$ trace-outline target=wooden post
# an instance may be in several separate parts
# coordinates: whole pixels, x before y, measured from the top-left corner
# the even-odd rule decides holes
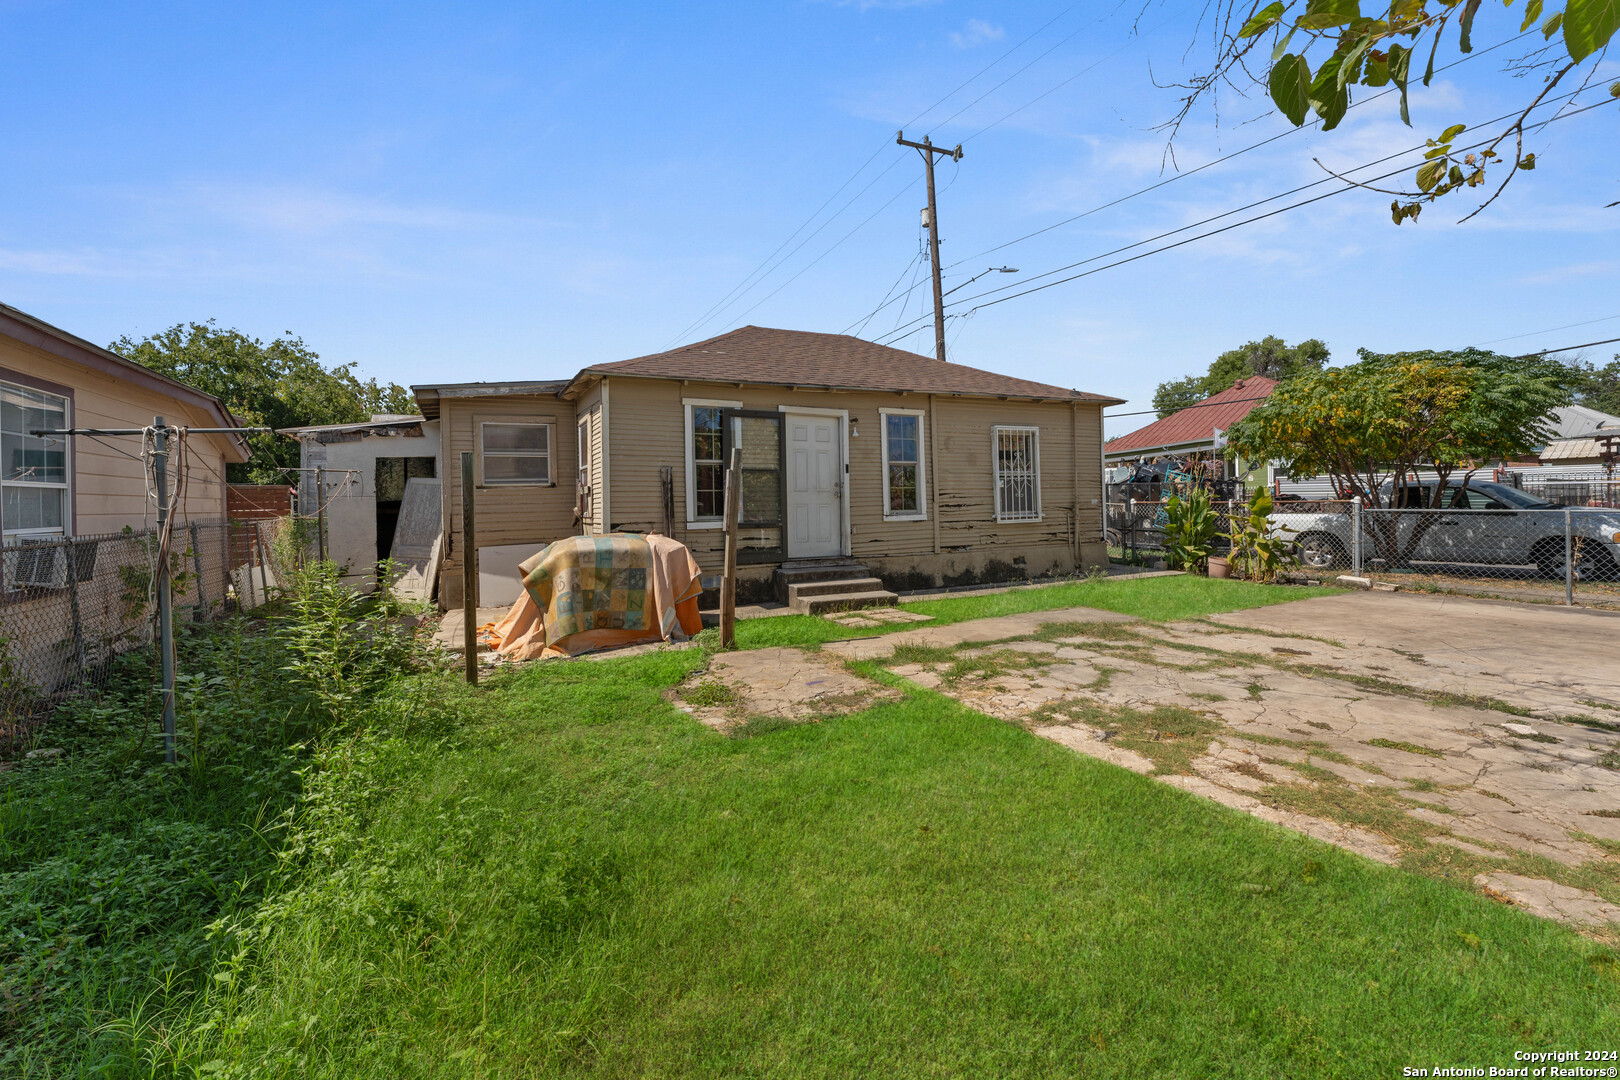
[[[196,600],[193,606],[193,622],[204,622],[207,613],[205,593],[203,586],[203,570],[200,549],[200,538],[198,524],[191,521],[188,529],[193,559],[193,570],[196,580]]]
[[[327,559],[325,519],[325,493],[324,476],[325,470],[323,466],[316,466],[316,509],[318,560],[324,563]]]
[[[472,452],[461,452],[462,511],[463,515],[462,553],[465,676],[468,683],[476,684],[478,676],[476,621],[478,584],[475,539],[475,509],[474,456]]]
[[[737,559],[737,528],[740,515],[740,475],[741,447],[733,447],[725,477],[724,500],[724,564],[720,603],[720,624],[722,648],[735,648],[735,614]]]

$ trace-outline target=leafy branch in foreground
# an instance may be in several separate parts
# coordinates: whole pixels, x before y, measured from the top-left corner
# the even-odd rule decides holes
[[[1351,86],[1398,90],[1401,119],[1410,127],[1409,92],[1415,55],[1428,45],[1420,83],[1430,85],[1436,72],[1436,59],[1446,31],[1455,27],[1457,51],[1470,55],[1480,0],[1393,0],[1374,16],[1363,16],[1359,0],[1277,0],[1217,0],[1213,19],[1215,51],[1214,63],[1177,87],[1185,91],[1178,114],[1165,125],[1172,139],[1196,104],[1226,85],[1241,92],[1249,85],[1264,85],[1274,106],[1297,127],[1314,116],[1326,131],[1337,127],[1351,105]],[[1508,173],[1469,218],[1491,204],[1516,174],[1536,168],[1536,155],[1523,149],[1529,116],[1571,72],[1587,64],[1589,81],[1620,24],[1620,3],[1615,0],[1567,0],[1560,11],[1545,11],[1544,0],[1525,0],[1515,36],[1532,36],[1532,50],[1511,64],[1517,73],[1550,67],[1538,94],[1500,129],[1456,151],[1453,145],[1467,125],[1451,124],[1429,142],[1424,162],[1415,169],[1412,190],[1379,190],[1397,197],[1390,210],[1395,223],[1417,218],[1423,206],[1456,191],[1484,186],[1489,169],[1505,165]],[[1609,88],[1611,97],[1620,97],[1620,81]],[[1563,56],[1551,41],[1561,34]],[[1502,152],[1511,139],[1512,155]]]

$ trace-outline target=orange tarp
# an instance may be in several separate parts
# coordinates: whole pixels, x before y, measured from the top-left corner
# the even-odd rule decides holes
[[[701,570],[684,544],[662,535],[612,534],[600,537],[571,537],[555,542],[520,565],[526,591],[490,633],[498,654],[514,659],[572,655],[619,646],[663,640],[684,641],[702,629],[697,599],[701,592]]]

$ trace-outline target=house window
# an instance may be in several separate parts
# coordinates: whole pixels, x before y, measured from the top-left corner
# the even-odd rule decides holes
[[[694,466],[695,520],[719,520],[723,514],[724,482],[724,464],[722,458],[723,430],[722,409],[714,406],[698,406],[693,408],[692,457]]]
[[[482,482],[487,485],[530,484],[551,484],[551,425],[543,423],[503,422],[482,422],[481,429]]]
[[[997,426],[992,429],[995,470],[996,520],[1003,522],[1036,521],[1041,519],[1039,468],[1038,428],[1032,427],[1011,427]]]
[[[9,383],[0,383],[0,525],[6,538],[36,536],[65,535],[69,501],[66,437],[44,438],[27,434],[32,429],[58,429],[67,427],[67,398]]]
[[[922,453],[922,413],[917,410],[881,410],[884,474],[884,518],[889,519],[926,519],[926,487]]]
[[[724,496],[725,412],[729,409],[740,409],[741,402],[698,399],[683,399],[685,414],[686,514],[688,528],[717,528],[722,525]]]

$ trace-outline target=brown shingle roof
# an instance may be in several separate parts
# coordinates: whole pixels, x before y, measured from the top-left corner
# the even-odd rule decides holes
[[[1215,429],[1227,430],[1261,403],[1276,388],[1276,381],[1262,376],[1250,376],[1231,387],[1190,407],[1171,414],[1145,427],[1109,441],[1104,446],[1104,453],[1110,455],[1139,450],[1149,450],[1212,441]]]
[[[622,375],[842,389],[1073,400],[1113,404],[1121,399],[1073,390],[954,364],[845,335],[746,326],[738,330],[662,353],[586,367],[575,380],[588,375]]]

